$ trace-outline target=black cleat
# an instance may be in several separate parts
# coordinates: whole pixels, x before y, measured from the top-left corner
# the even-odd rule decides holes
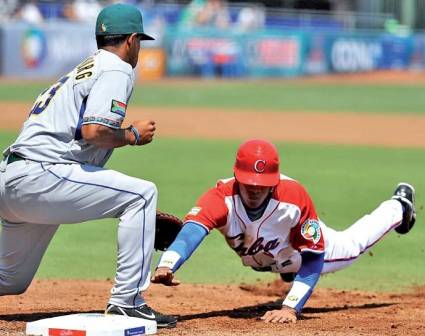
[[[295,278],[296,274],[297,273],[280,273],[280,276],[283,281],[289,283],[293,282]]]
[[[395,231],[400,234],[406,234],[411,230],[414,225],[416,220],[415,201],[415,191],[414,187],[406,183],[399,183],[397,186],[392,199],[398,200],[402,204],[403,208],[403,216],[401,224],[395,228]]]
[[[108,304],[104,314],[119,315],[146,319],[149,320],[156,320],[158,328],[172,328],[176,327],[177,320],[174,316],[168,315],[164,315],[156,311],[151,308],[146,304],[144,304],[138,307],[132,308],[126,308],[118,306],[112,304]]]

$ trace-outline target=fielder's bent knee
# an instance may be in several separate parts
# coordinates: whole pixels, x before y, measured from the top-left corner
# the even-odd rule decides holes
[[[146,202],[148,202],[153,199],[156,199],[158,195],[158,190],[156,186],[153,182],[148,181],[140,180],[140,182],[137,186],[137,193],[139,193]]]
[[[147,195],[148,194],[152,196],[151,197],[157,196],[158,194],[158,190],[156,186],[153,182],[144,183],[147,185],[145,187]]]

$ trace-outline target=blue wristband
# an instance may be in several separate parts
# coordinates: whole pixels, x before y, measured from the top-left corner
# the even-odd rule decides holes
[[[133,133],[135,137],[135,142],[131,145],[137,145],[141,137],[139,131],[132,125],[129,126],[131,132]]]

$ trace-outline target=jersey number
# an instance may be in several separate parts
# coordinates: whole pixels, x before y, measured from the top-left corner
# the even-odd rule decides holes
[[[33,107],[30,113],[30,115],[37,115],[41,113],[46,109],[49,104],[51,100],[57,92],[62,86],[69,78],[69,76],[63,76],[57,83],[53,84],[50,88],[46,90],[41,94],[40,94]]]

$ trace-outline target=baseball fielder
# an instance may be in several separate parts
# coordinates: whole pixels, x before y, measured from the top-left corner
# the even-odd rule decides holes
[[[313,203],[308,194],[299,182],[280,174],[278,153],[275,147],[267,141],[254,139],[244,143],[239,147],[234,168],[234,178],[219,181],[216,186],[205,193],[185,217],[185,225],[167,251],[163,254],[151,282],[177,286],[180,282],[174,278],[174,273],[187,260],[210,230],[216,228],[223,234],[228,244],[239,256],[243,264],[259,271],[268,271],[280,273],[283,280],[294,283],[283,302],[282,309],[269,311],[261,318],[266,322],[295,322],[303,307],[310,296],[321,274],[339,270],[349,265],[393,229],[402,234],[407,233],[415,223],[414,188],[404,183],[399,184],[392,199],[385,201],[370,214],[363,217],[346,230],[339,232],[325,225],[318,217]]]
[[[115,4],[102,9],[96,21],[96,37],[99,50],[39,95],[16,141],[5,150],[0,172],[0,216],[2,220],[2,230],[0,240],[0,295],[22,294],[30,284],[48,245],[60,224],[82,222],[102,218],[119,218],[118,233],[117,272],[106,313],[127,315],[156,320],[159,327],[170,327],[176,325],[176,318],[153,311],[145,302],[139,292],[149,286],[150,270],[154,242],[157,189],[153,183],[103,168],[115,148],[127,145],[144,145],[151,142],[155,131],[155,122],[148,120],[135,120],[130,127],[122,128],[127,106],[134,84],[134,69],[137,63],[141,40],[153,40],[149,35],[144,34],[141,13],[136,7],[123,4]]]

